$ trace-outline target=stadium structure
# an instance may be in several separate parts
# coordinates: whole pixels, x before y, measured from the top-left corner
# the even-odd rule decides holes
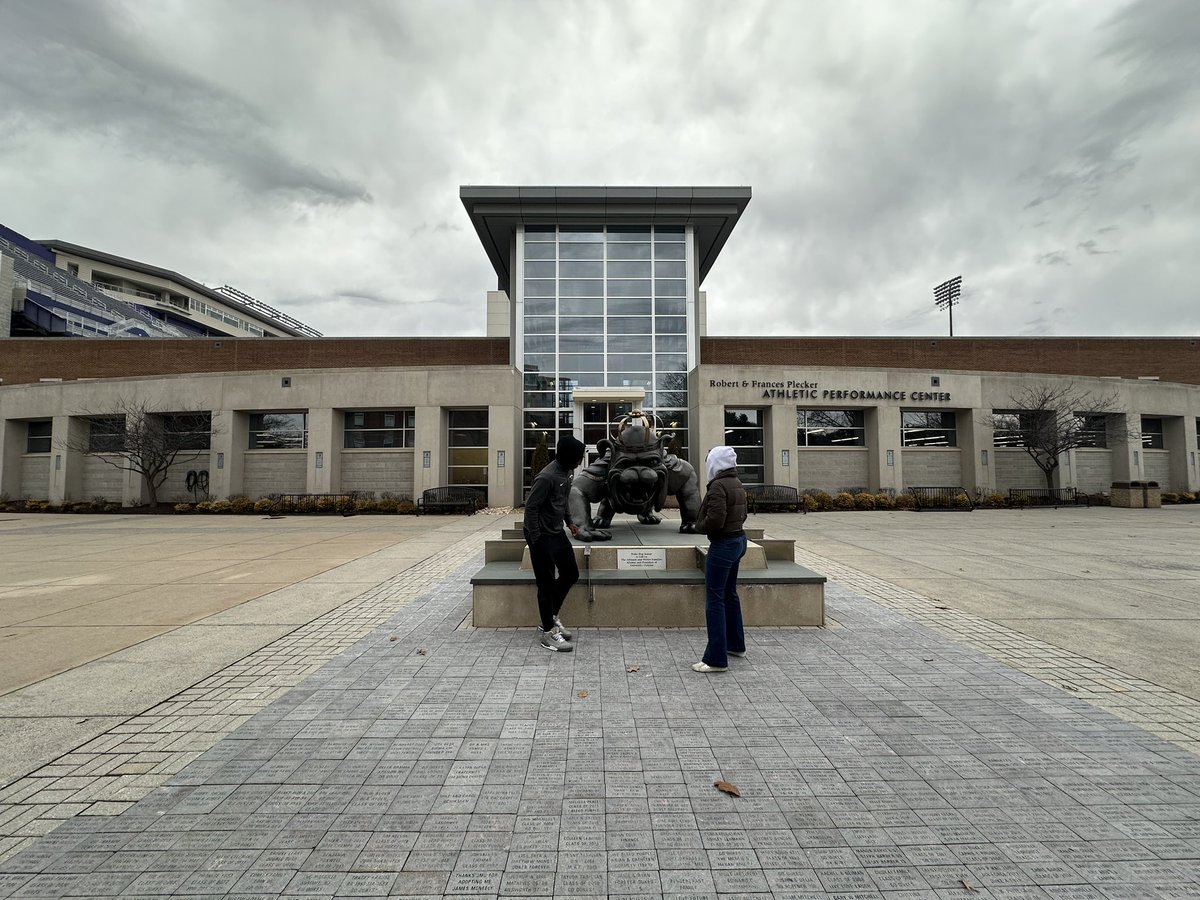
[[[357,492],[417,497],[429,487],[466,484],[495,507],[522,502],[536,448],[571,432],[595,455],[615,420],[635,407],[654,413],[680,453],[700,468],[706,449],[721,443],[736,447],[745,482],[829,491],[901,492],[917,486],[960,486],[974,494],[1046,488],[1046,478],[1023,447],[1028,423],[1045,412],[1021,404],[1039,392],[1074,398],[1075,406],[1055,410],[1081,438],[1057,456],[1053,486],[1103,494],[1116,482],[1157,481],[1165,491],[1199,491],[1200,339],[1185,337],[733,337],[708,334],[705,279],[748,208],[752,192],[746,187],[482,187],[461,187],[462,205],[496,274],[496,290],[487,291],[485,337],[321,338],[297,321],[230,289],[212,290],[171,272],[57,241],[33,242],[7,231],[0,233],[2,296],[13,296],[14,336],[0,342],[0,495],[60,502],[101,497],[136,506],[148,498],[140,479],[102,462],[129,423],[117,411],[138,404],[169,427],[185,413],[202,415],[204,427],[190,437],[193,456],[172,470],[159,499],[188,500],[201,482],[212,498]]]

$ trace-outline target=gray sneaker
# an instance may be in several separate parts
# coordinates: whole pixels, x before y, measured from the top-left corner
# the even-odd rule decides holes
[[[573,634],[562,622],[558,616],[553,616],[554,626],[552,630],[560,634],[569,641],[573,639]]]
[[[571,652],[574,648],[570,641],[555,629],[548,632],[540,632],[540,645],[545,649],[557,652]]]

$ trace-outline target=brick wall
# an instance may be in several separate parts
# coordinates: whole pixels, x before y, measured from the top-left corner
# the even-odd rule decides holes
[[[0,340],[0,377],[5,385],[35,382],[44,377],[61,379],[128,377],[174,374],[268,370],[485,365],[507,365],[510,359],[508,339],[467,337],[463,338],[417,338],[131,339],[30,338]]]
[[[1156,376],[1165,381],[1200,385],[1200,338],[1147,338],[1141,337],[1045,338],[809,338],[707,337],[700,340],[701,363],[711,365],[812,366],[918,369],[936,373],[944,371],[980,371],[1128,377]]]

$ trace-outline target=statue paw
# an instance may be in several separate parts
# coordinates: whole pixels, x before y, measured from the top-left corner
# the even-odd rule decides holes
[[[658,524],[662,521],[661,517],[651,514],[638,515],[638,521],[643,524],[652,525]]]
[[[679,529],[679,533],[684,534],[693,534],[697,533],[694,523],[682,523]]]
[[[610,540],[612,536],[610,532],[598,529],[584,529],[580,528],[576,536],[577,539],[584,542],[600,542]]]

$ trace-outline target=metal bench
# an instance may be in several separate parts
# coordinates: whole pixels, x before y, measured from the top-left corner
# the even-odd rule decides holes
[[[1078,505],[1082,504],[1090,508],[1090,495],[1071,487],[1053,489],[1043,488],[1034,489],[1022,488],[1009,488],[1009,505],[1018,508],[1023,508],[1030,505],[1049,506],[1056,508],[1061,505]]]
[[[808,512],[796,487],[781,485],[746,485],[748,513],[763,512],[773,510],[792,512]]]
[[[459,486],[442,486],[424,490],[416,505],[416,514],[439,512],[473,514],[481,497],[480,492],[473,487]]]
[[[963,486],[919,486],[906,489],[914,498],[916,511],[936,510],[973,511],[975,507],[974,502],[969,492]]]

